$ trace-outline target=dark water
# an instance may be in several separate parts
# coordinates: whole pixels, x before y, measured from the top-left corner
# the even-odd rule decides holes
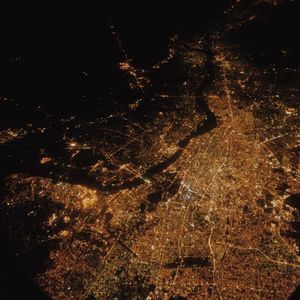
[[[116,40],[111,33],[110,25],[113,25],[121,40],[128,57],[133,59],[135,65],[145,67],[156,63],[165,57],[167,52],[168,38],[177,33],[183,36],[191,36],[207,27],[210,22],[214,24],[230,1],[212,1],[186,5],[175,4],[168,8],[154,5],[144,5],[135,6],[117,5],[113,8],[107,7],[96,1],[79,1],[75,3],[71,1],[41,1],[38,6],[35,2],[30,3],[12,2],[6,14],[5,24],[2,28],[1,71],[2,85],[1,96],[14,99],[1,105],[0,124],[2,128],[24,125],[28,122],[42,125],[60,116],[77,115],[86,117],[115,109],[112,98],[117,102],[127,102],[132,95],[126,80],[118,68],[118,63],[125,58]],[[251,59],[260,64],[299,65],[299,20],[298,15],[299,4],[291,3],[283,8],[279,6],[271,11],[266,10],[263,17],[243,28],[235,37],[241,48]]]

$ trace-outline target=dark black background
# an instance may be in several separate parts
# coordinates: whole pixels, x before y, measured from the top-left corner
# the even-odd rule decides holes
[[[21,126],[27,122],[44,123],[46,112],[61,116],[76,114],[89,117],[93,112],[110,108],[111,98],[122,102],[129,94],[128,84],[118,69],[118,63],[125,59],[115,39],[111,33],[110,25],[114,25],[126,51],[138,66],[146,67],[164,58],[167,52],[168,38],[179,30],[191,34],[209,21],[215,19],[215,15],[230,1],[209,1],[200,5],[191,2],[191,6],[176,3],[169,7],[157,5],[143,4],[127,6],[123,4],[104,5],[102,1],[89,0],[83,1],[51,1],[9,2],[10,7],[5,16],[5,24],[2,28],[2,38],[1,73],[2,81],[1,95],[14,99],[13,103],[9,102],[2,106],[0,117],[0,127]]]

